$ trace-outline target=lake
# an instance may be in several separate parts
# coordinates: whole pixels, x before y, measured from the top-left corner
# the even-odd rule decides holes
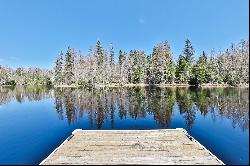
[[[226,164],[249,164],[249,88],[204,88],[200,89],[190,88],[158,88],[154,87],[140,88],[124,88],[100,89],[49,88],[41,87],[17,86],[15,87],[0,87],[0,164],[38,164],[45,158],[69,136],[73,130],[78,129],[102,130],[103,129],[117,129],[121,130],[126,129],[132,130],[180,128],[185,128],[191,136],[192,136],[202,144]]]

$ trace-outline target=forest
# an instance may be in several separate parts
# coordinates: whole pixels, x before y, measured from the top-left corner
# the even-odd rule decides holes
[[[116,53],[112,44],[110,44],[110,48],[104,49],[99,39],[94,47],[90,47],[87,54],[85,55],[73,48],[68,47],[66,53],[60,52],[57,56],[52,70],[36,68],[27,68],[19,67],[15,69],[6,66],[0,65],[0,85],[40,85],[67,86],[121,86],[138,84],[155,85],[196,85],[200,86],[208,84],[211,85],[219,85],[240,86],[249,84],[249,40],[242,40],[236,44],[232,44],[228,49],[218,52],[212,50],[209,54],[203,51],[200,55],[196,55],[195,50],[190,40],[186,39],[183,50],[175,62],[170,45],[167,41],[160,42],[153,47],[152,53],[147,55],[144,51],[135,49],[128,52],[121,50],[118,51],[117,60],[115,60]]]

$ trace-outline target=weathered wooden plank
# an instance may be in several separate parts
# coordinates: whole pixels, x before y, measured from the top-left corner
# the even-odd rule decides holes
[[[60,146],[40,164],[98,164],[96,165],[104,164],[108,165],[121,164],[155,164],[153,165],[165,164],[224,164],[189,135],[187,133],[184,129],[164,129],[160,130],[77,130],[73,132],[73,135]]]

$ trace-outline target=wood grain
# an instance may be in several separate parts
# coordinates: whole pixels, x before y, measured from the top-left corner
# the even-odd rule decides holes
[[[181,129],[164,129],[160,130],[79,130],[72,135],[70,139],[66,141],[41,163],[43,165],[49,165],[68,164],[72,165],[77,164],[100,165],[132,164],[135,165],[146,164],[155,165],[182,164],[189,165],[197,164],[212,165],[224,164],[220,160],[195,140],[191,140],[185,130]]]

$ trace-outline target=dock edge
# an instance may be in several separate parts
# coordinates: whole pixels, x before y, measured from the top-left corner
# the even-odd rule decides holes
[[[221,165],[225,165],[221,160],[216,157],[213,153],[201,144],[198,142],[200,141],[198,141],[190,135],[188,133],[184,128],[177,128],[175,129],[152,129],[155,130],[181,130],[190,140],[195,142],[196,143],[203,149],[208,152],[211,156],[217,160]],[[62,146],[71,139],[74,135],[76,133],[79,131],[82,131],[82,129],[75,129],[69,137],[67,137],[65,141],[61,144],[48,156],[38,165],[41,165],[51,156]],[[105,131],[104,129],[103,131]]]
[[[188,134],[188,132],[183,128],[175,128],[181,130],[185,133],[185,134],[190,140],[195,142],[196,143],[202,148],[206,151],[214,158],[222,165],[226,165],[222,162],[224,161],[221,161],[221,160],[216,157],[218,156],[216,156],[209,150],[204,146],[203,145],[199,143],[200,142],[195,139],[195,138]]]

